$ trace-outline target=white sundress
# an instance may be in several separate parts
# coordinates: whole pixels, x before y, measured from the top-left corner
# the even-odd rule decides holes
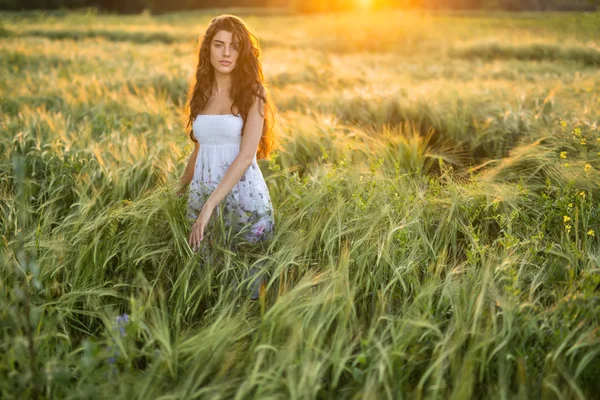
[[[187,204],[187,218],[192,222],[197,219],[205,202],[213,191],[217,187],[228,168],[239,153],[242,135],[243,119],[240,114],[199,114],[192,124],[194,137],[201,144],[196,161]],[[255,153],[253,161],[239,181],[221,202],[223,209],[223,221],[227,227],[232,227],[235,238],[240,239],[253,243],[271,238],[274,230],[274,211],[266,182],[258,165]],[[220,207],[216,207],[210,220],[220,216]]]

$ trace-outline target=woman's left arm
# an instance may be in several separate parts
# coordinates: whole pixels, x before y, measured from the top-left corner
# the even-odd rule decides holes
[[[263,109],[263,101],[256,96],[254,102],[249,111],[243,133],[240,146],[240,151],[225,173],[220,182],[211,194],[205,203],[193,227],[189,237],[188,242],[193,249],[197,250],[204,236],[204,229],[208,223],[214,209],[218,205],[240,180],[243,175],[251,165],[258,148],[262,133],[264,122],[264,118],[259,111]]]

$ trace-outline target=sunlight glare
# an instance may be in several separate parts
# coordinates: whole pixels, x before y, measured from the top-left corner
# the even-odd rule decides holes
[[[359,9],[361,9],[365,10],[370,8],[371,4],[371,0],[355,0]]]

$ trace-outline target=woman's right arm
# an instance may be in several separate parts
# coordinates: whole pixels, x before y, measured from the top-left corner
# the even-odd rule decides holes
[[[177,193],[179,195],[183,195],[185,188],[189,185],[193,178],[194,170],[195,165],[200,146],[199,142],[195,142],[195,147],[188,161],[187,165],[181,178],[180,179],[180,188]]]

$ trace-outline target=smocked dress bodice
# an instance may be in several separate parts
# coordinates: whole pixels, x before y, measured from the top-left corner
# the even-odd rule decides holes
[[[241,143],[241,133],[243,120],[240,114],[235,115],[231,114],[216,114],[212,115],[198,115],[193,124],[194,137],[199,141],[201,145],[208,146],[220,145],[223,146],[239,146]]]

